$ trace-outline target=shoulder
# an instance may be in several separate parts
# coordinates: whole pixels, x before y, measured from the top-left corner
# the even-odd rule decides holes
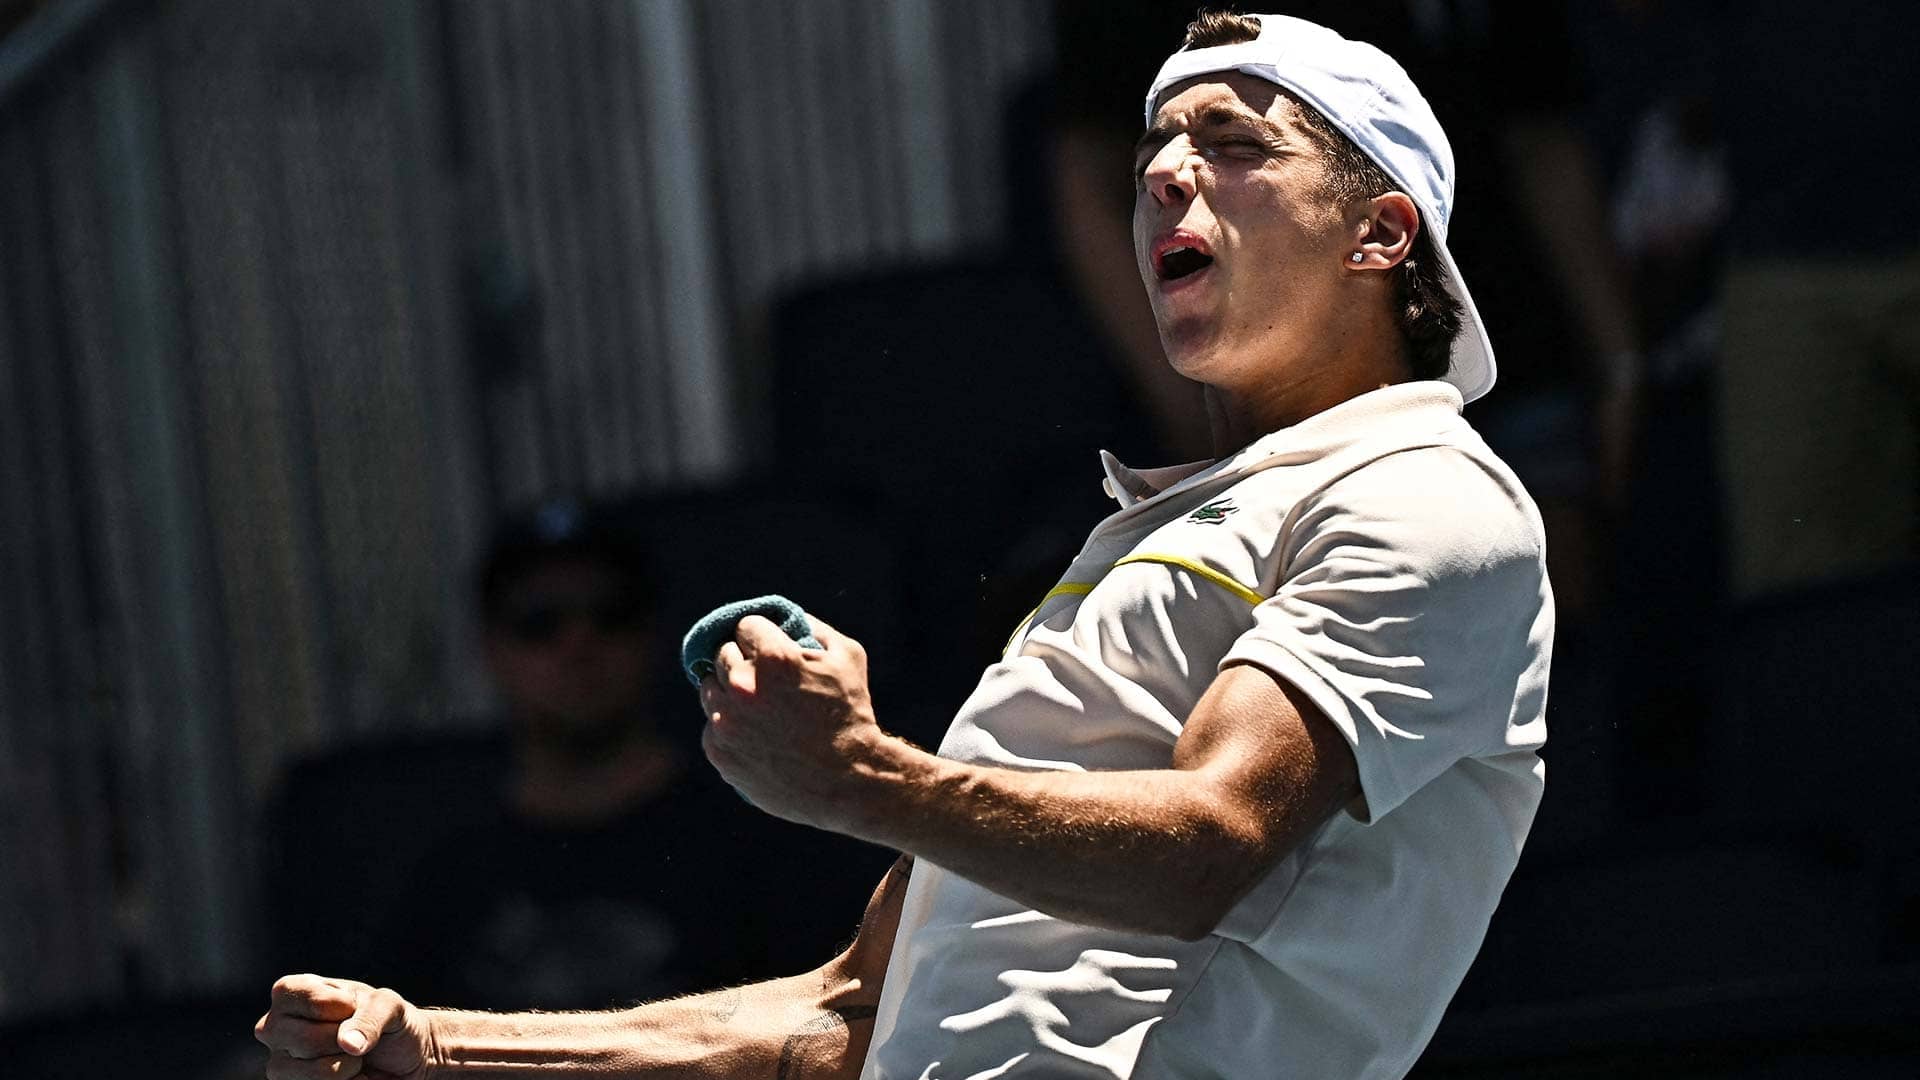
[[[1459,442],[1387,451],[1331,478],[1295,506],[1292,532],[1295,552],[1315,542],[1356,543],[1436,558],[1541,560],[1546,540],[1539,512],[1523,486],[1508,467],[1483,446]]]

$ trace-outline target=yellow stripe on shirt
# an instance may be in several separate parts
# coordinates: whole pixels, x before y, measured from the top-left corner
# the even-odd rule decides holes
[[[1226,590],[1251,605],[1258,605],[1266,599],[1261,594],[1223,573],[1196,561],[1177,555],[1151,553],[1137,553],[1125,557],[1112,564],[1114,568],[1132,563],[1156,563],[1183,569]],[[1050,590],[1036,607],[1021,619],[1003,647],[1003,657],[1007,655],[1014,642],[1029,625],[1032,619],[1055,597],[1063,595],[1087,595],[1097,586],[1099,582],[1063,582]]]
[[[1114,563],[1115,567],[1132,563],[1159,563],[1183,569],[1219,586],[1252,605],[1258,605],[1266,599],[1261,594],[1219,571],[1193,560],[1177,555],[1149,553],[1137,553],[1125,557]]]
[[[1003,659],[1007,654],[1014,641],[1028,626],[1031,621],[1045,605],[1057,596],[1064,595],[1085,595],[1091,591],[1099,582],[1064,582],[1056,586],[1047,593],[1039,604],[1021,619],[1003,647]]]

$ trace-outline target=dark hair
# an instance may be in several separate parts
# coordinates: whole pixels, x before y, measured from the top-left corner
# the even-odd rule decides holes
[[[1421,228],[1408,255],[1392,270],[1397,321],[1414,378],[1439,379],[1450,369],[1452,344],[1463,327],[1463,307],[1446,287],[1445,272],[1429,230]],[[1338,130],[1320,112],[1283,90],[1296,119],[1322,147],[1327,174],[1326,195],[1344,204],[1400,189],[1384,170]],[[1199,13],[1187,27],[1183,50],[1255,41],[1262,27],[1257,17],[1208,9]]]

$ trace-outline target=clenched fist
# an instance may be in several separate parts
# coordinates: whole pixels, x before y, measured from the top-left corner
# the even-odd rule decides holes
[[[802,649],[768,619],[751,615],[739,622],[735,638],[718,649],[715,673],[701,681],[701,701],[708,721],[702,741],[707,755],[724,779],[755,805],[776,816],[826,829],[855,834],[861,815],[859,778],[874,771],[873,763],[889,738],[876,725],[868,693],[865,649],[808,613],[822,650]]]
[[[374,1080],[421,1080],[432,1054],[432,1038],[423,1013],[392,991],[352,981],[302,974],[283,977],[273,986],[270,1010],[257,1022],[254,1036],[270,1050],[266,1073],[268,1080],[347,1080],[356,1076]]]

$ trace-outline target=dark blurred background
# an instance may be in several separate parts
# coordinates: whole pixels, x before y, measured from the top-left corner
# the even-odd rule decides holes
[[[1201,456],[1194,389],[1162,369],[1126,246],[1127,166],[1145,84],[1194,8],[1145,0],[628,0],[0,0],[0,1036],[8,1074],[63,1077],[140,1069],[199,1078],[258,1074],[249,1028],[283,969],[382,978],[379,919],[418,909],[448,850],[498,815],[515,709],[495,637],[640,634],[636,612],[594,595],[565,608],[486,612],[473,580],[507,528],[577,499],[646,551],[645,744],[684,754],[698,718],[672,667],[674,633],[707,606],[759,591],[784,591],[868,643],[883,722],[926,744],[1103,510],[1095,448],[1150,464]],[[1560,607],[1546,803],[1484,951],[1416,1076],[1908,1077],[1920,1074],[1920,815],[1912,795],[1920,676],[1920,216],[1910,212],[1920,71],[1900,59],[1920,16],[1902,2],[1275,0],[1401,57],[1447,122],[1463,174],[1450,239],[1500,353],[1502,385],[1468,413],[1523,474],[1544,510]],[[823,954],[851,930],[886,855],[804,832],[703,831],[642,801],[623,819],[681,855],[629,873],[648,897],[751,866],[739,927]],[[786,950],[767,945],[683,978],[782,974]],[[483,868],[496,833],[458,849]]]

